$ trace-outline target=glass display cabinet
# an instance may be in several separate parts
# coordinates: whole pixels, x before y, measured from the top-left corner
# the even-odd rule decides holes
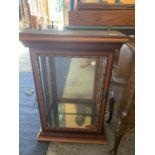
[[[110,78],[113,56],[115,49],[120,49],[121,45],[128,40],[126,36],[118,32],[114,31],[80,30],[47,31],[47,30],[42,31],[32,30],[20,32],[19,38],[26,47],[29,47],[35,84],[41,123],[41,128],[36,138],[41,141],[77,142],[82,143],[88,143],[105,144],[106,142],[104,131],[104,117],[106,101]]]

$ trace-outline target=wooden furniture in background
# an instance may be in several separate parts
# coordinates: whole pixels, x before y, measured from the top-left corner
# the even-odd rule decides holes
[[[113,56],[115,49],[120,49],[122,45],[128,41],[127,36],[118,32],[114,31],[73,30],[55,31],[49,31],[29,31],[21,32],[19,36],[21,42],[27,47],[29,47],[36,90],[41,124],[41,129],[38,134],[37,139],[41,141],[52,141],[67,142],[84,143],[88,143],[105,144],[106,142],[104,130],[104,118],[105,108],[111,73],[113,58]],[[81,94],[77,100],[73,96],[70,98],[63,98],[65,97],[59,98],[57,91],[57,85],[62,81],[55,82],[62,76],[56,76],[56,72],[58,71],[55,66],[56,64],[56,59],[65,60],[69,59],[73,60],[74,58],[83,59],[88,59],[96,60],[94,85],[89,84],[94,88],[93,99],[83,99]],[[59,117],[59,110],[58,106],[63,103],[72,103],[75,102],[84,106],[86,102],[89,105],[95,105],[92,110],[97,109],[90,114],[91,123],[84,127],[66,127],[60,126]],[[75,78],[82,79],[83,73]],[[86,112],[82,115],[88,115]],[[94,117],[95,117],[95,121],[92,121]],[[82,90],[82,84],[81,87]]]
[[[117,97],[118,99],[118,93],[122,93],[121,98],[119,101],[117,116],[116,120],[115,133],[115,143],[114,147],[111,152],[114,152],[114,155],[116,155],[119,144],[121,140],[125,133],[127,133],[130,129],[134,127],[135,123],[135,50],[133,44],[130,43],[124,44],[121,48],[119,60],[117,68],[113,69],[115,70],[113,75],[112,77],[110,93],[112,94],[110,100],[109,99],[110,105],[110,116],[107,121],[109,124],[112,118],[115,102],[118,102]],[[122,90],[124,91],[119,91],[121,90],[117,87],[121,87],[123,88]]]
[[[132,4],[122,4],[116,3],[118,4],[112,4],[98,3],[77,3],[77,7],[76,9],[80,11],[81,10],[86,10],[84,11],[89,10],[97,10],[95,11],[100,10],[107,10],[111,9],[118,10],[130,9],[132,10],[134,9],[134,5]]]
[[[111,26],[134,26],[135,24],[135,10],[134,5],[109,5],[101,4],[95,3],[97,4],[91,4],[79,3],[77,6],[77,10],[75,11],[70,11],[69,14],[69,25],[72,26]]]
[[[75,26],[77,25],[82,26],[90,26],[88,25],[97,26],[134,26],[134,17],[133,19],[134,15],[135,17],[134,10],[106,10],[102,11],[78,11],[70,12],[69,15],[69,25],[71,26]]]

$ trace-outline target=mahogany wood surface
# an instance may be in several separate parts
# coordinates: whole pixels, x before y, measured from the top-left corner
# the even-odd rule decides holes
[[[66,50],[70,49],[83,50],[89,49],[90,50],[97,50],[108,49],[106,50],[120,49],[120,48],[123,42],[124,43],[128,41],[128,40],[127,36],[119,32],[115,31],[107,31],[95,30],[97,31],[91,30],[74,30],[54,31],[43,31],[30,30],[21,32],[20,31],[19,38],[26,47],[37,48],[43,48],[62,49]]]
[[[122,10],[124,9],[119,10],[119,9],[117,10],[98,10],[86,11],[82,10],[78,11],[70,11],[69,14],[69,25],[72,26],[134,26],[135,24],[135,10],[133,9],[128,10],[130,9]]]
[[[50,134],[45,133],[40,130],[37,135],[36,139],[39,141],[44,141],[57,142],[74,143],[89,144],[107,144],[107,141],[104,135],[103,134],[97,135],[90,135],[84,134],[86,135],[72,134],[74,135],[64,133],[61,135],[62,134],[53,133],[55,134],[49,133]]]
[[[25,41],[42,41],[46,42],[48,41],[55,42],[59,41],[60,42],[103,42],[101,43],[108,42],[113,42],[111,43],[118,42],[116,43],[121,42],[127,41],[127,39],[126,35],[117,31],[113,31],[93,30],[65,30],[61,31],[53,30],[52,31],[46,30],[40,30],[42,31],[34,30],[27,30],[20,32],[19,37],[20,35],[20,40]]]

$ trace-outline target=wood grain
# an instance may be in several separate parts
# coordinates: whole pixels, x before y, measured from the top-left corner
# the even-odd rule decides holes
[[[87,136],[89,137],[76,137],[75,135],[73,136],[65,136],[60,134],[62,136],[59,136],[59,134],[56,134],[54,135],[56,136],[48,135],[43,134],[41,130],[40,130],[37,135],[36,139],[39,141],[43,141],[58,142],[76,143],[87,144],[107,144],[107,141],[105,137],[103,136],[105,135],[100,135],[100,137],[99,138],[95,138],[90,136],[91,137]]]
[[[81,10],[83,11],[70,11],[69,14],[69,25],[72,26],[134,26],[135,24],[135,10],[109,10],[85,11]]]
[[[98,49],[96,50],[102,49],[113,50],[114,48],[117,49],[123,44],[121,43],[126,43],[128,40],[127,36],[123,34],[116,31],[103,31],[99,30],[95,31],[93,30],[89,31],[85,30],[86,31],[76,30],[71,30],[69,31],[58,31],[58,33],[56,32],[50,31],[38,31],[38,33],[33,31],[30,31],[22,32],[19,34],[19,38],[23,43],[26,47],[41,48],[63,49],[68,50],[68,49],[72,49],[76,50],[81,49],[79,50],[86,49],[93,50]]]

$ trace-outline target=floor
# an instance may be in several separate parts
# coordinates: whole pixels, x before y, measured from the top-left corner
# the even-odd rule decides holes
[[[40,142],[36,141],[36,132],[37,134],[39,127],[40,129],[40,123],[38,109],[35,92],[34,83],[32,72],[20,72],[19,75],[19,119],[19,155],[46,155],[49,143],[47,142]]]
[[[48,147],[46,155],[87,155],[85,154],[94,155],[109,155],[108,151],[113,147],[114,136],[113,131],[113,126],[115,122],[115,116],[110,124],[106,124],[105,126],[106,136],[108,141],[108,145],[103,145],[85,144],[81,144],[65,143],[51,142]],[[124,136],[120,144],[117,155],[134,155],[135,149],[135,142],[134,129]],[[19,60],[19,71],[22,72],[26,72],[31,71],[30,59],[29,56],[28,49],[24,48],[20,43],[20,48],[22,52],[20,53]],[[117,113],[114,113],[114,117],[115,115]]]

